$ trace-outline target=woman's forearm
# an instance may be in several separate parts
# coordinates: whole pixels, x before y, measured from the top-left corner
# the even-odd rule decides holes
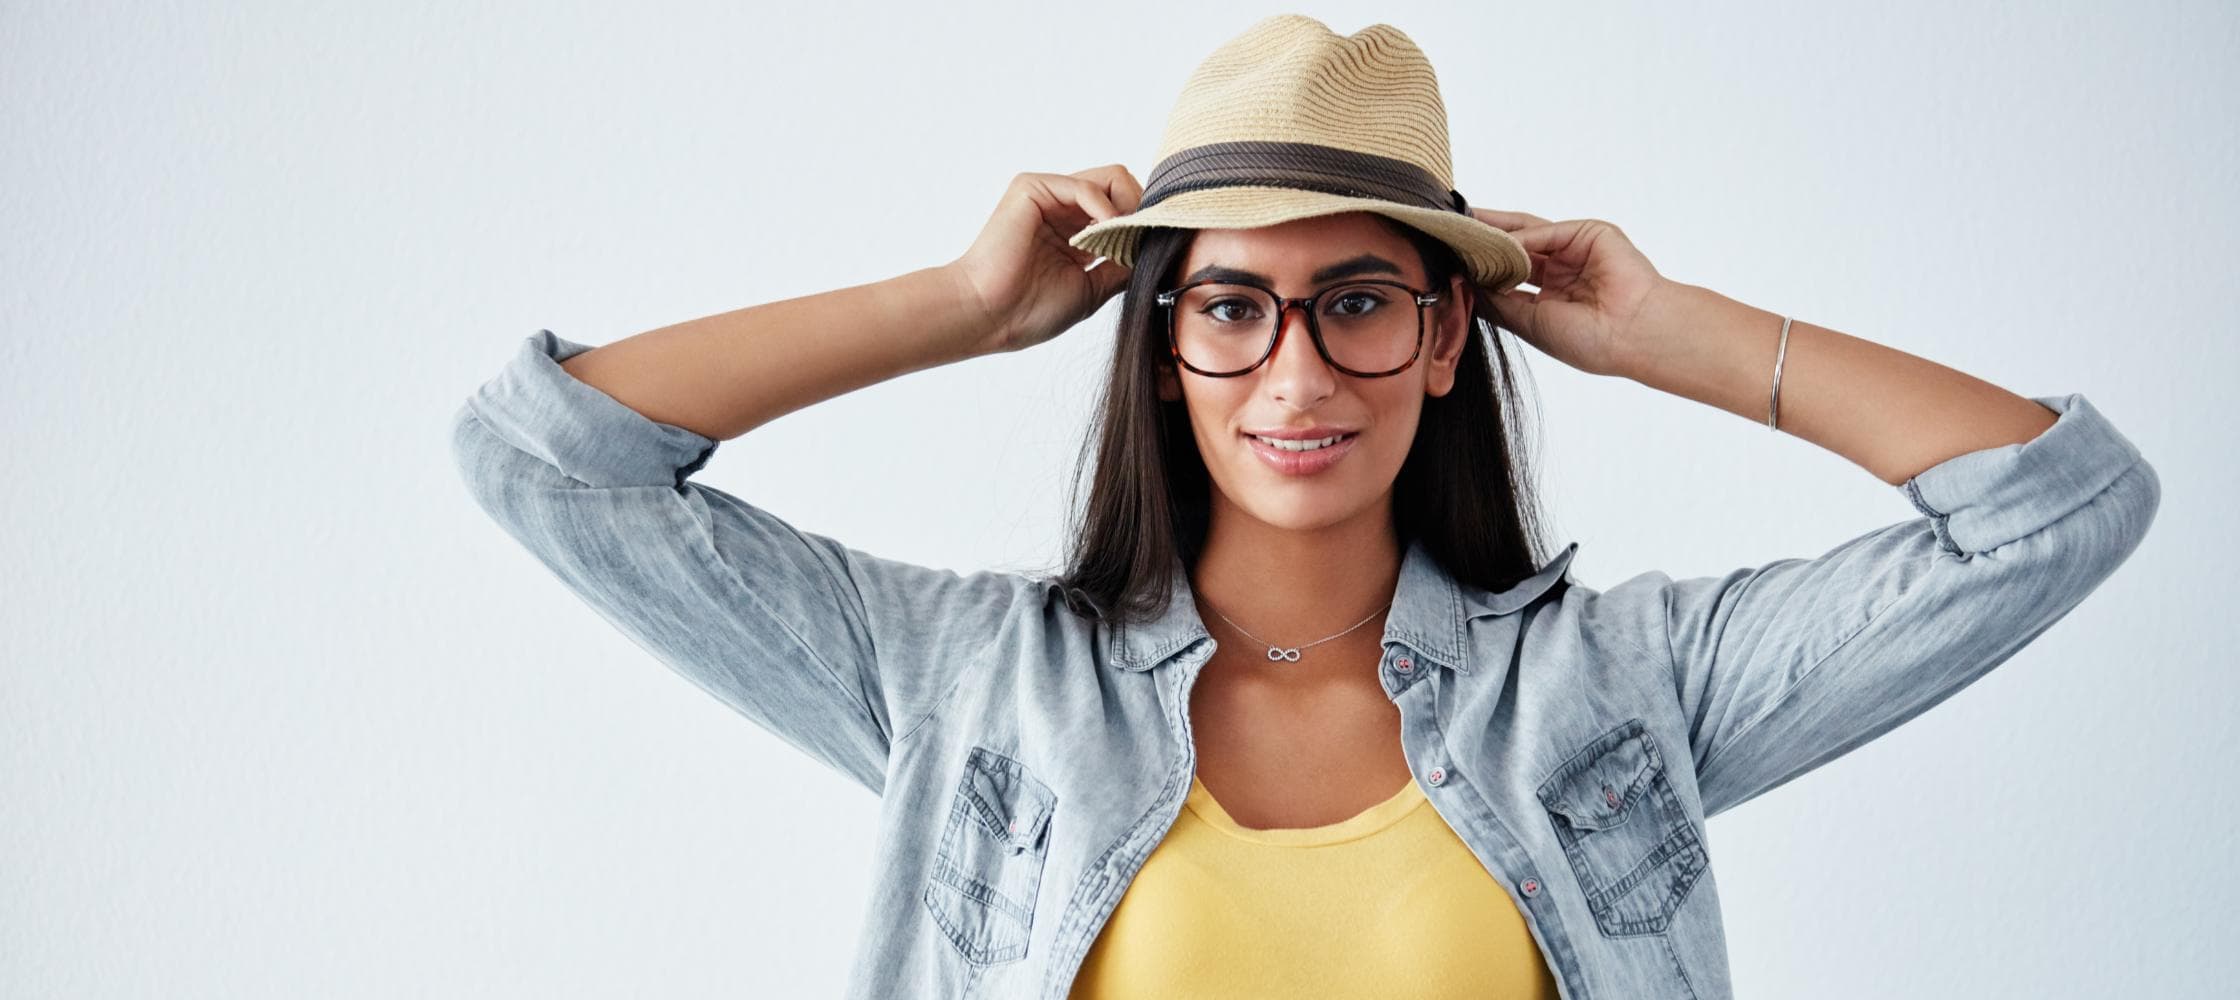
[[[647,331],[583,352],[561,363],[570,374],[652,420],[678,426],[719,441],[734,438],[790,412],[887,379],[983,354],[990,333],[966,284],[949,266],[937,266],[870,283],[742,308]]]
[[[2058,414],[2031,399],[1924,358],[1797,319],[1792,321],[1781,377],[1778,429],[1838,453],[1893,486],[1946,459],[1981,449],[2029,441],[2054,422]],[[1640,331],[1623,374],[1646,385],[1710,405],[1763,424],[1766,419],[1782,325],[1780,314],[1753,307],[1703,287],[1674,282],[1662,290],[1671,296],[1650,312],[1656,329]]]

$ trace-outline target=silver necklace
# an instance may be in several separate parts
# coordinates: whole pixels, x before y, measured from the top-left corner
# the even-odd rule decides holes
[[[1215,609],[1215,615],[1257,643],[1268,645],[1267,658],[1271,661],[1299,662],[1302,649],[1332,640],[1357,629],[1391,607],[1390,602],[1354,626],[1325,638],[1296,647],[1287,648],[1265,643]]]

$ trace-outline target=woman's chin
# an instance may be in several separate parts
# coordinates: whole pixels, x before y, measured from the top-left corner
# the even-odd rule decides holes
[[[1327,488],[1301,488],[1296,484],[1278,484],[1272,487],[1259,485],[1250,500],[1240,505],[1246,515],[1272,528],[1289,531],[1312,532],[1331,528],[1359,515],[1362,505]]]

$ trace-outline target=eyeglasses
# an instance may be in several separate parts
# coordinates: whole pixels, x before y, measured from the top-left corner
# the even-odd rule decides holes
[[[1190,371],[1210,377],[1238,377],[1255,369],[1273,355],[1282,331],[1284,313],[1294,305],[1305,308],[1310,336],[1324,360],[1345,374],[1366,378],[1390,376],[1409,368],[1419,355],[1423,332],[1423,307],[1439,303],[1441,295],[1393,281],[1361,280],[1330,286],[1304,298],[1285,298],[1262,286],[1230,282],[1198,282],[1159,293],[1154,300],[1167,310],[1167,329],[1171,357]]]

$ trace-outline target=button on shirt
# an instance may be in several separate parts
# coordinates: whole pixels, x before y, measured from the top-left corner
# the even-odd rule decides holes
[[[540,330],[455,412],[449,444],[474,503],[584,602],[678,674],[802,752],[882,797],[872,890],[848,997],[953,996],[1063,1000],[1124,893],[1181,813],[1195,773],[1187,697],[1217,642],[1197,615],[1186,568],[1177,562],[1165,612],[1151,622],[1109,626],[1069,612],[1052,581],[1010,572],[958,572],[885,558],[807,530],[696,478],[719,444],[685,428],[654,422],[569,375],[557,362],[589,348]],[[1598,591],[1571,578],[1572,542],[1524,579],[1494,592],[1457,582],[1419,542],[1405,548],[1378,676],[1401,714],[1403,750],[1436,813],[1495,883],[1518,887],[1521,914],[1563,998],[1726,997],[1732,994],[1706,819],[1810,771],[1928,710],[2005,661],[2080,603],[2137,548],[2159,505],[2159,479],[2133,445],[2081,395],[2035,397],[2060,416],[2034,440],[1950,457],[1897,488],[1910,513],[1815,554],[1686,579],[1651,570]]]

